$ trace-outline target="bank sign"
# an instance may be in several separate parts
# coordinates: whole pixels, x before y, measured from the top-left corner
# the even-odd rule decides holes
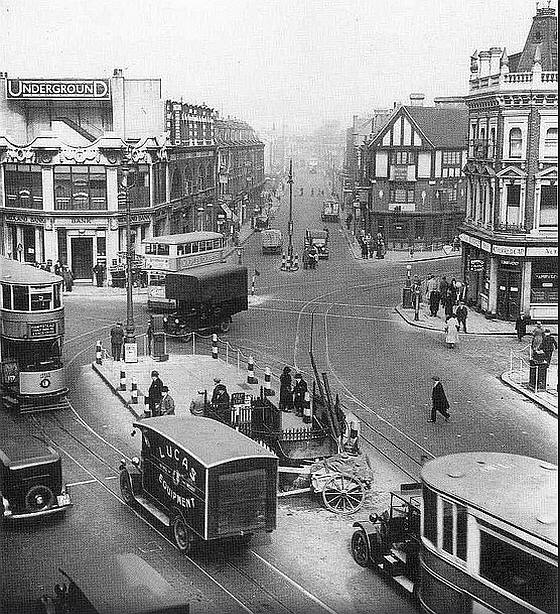
[[[110,89],[109,80],[103,79],[67,79],[63,80],[57,79],[8,79],[6,97],[10,99],[60,100],[110,100]]]

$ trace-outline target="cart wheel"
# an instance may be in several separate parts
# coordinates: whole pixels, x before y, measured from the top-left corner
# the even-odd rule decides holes
[[[132,491],[128,474],[124,470],[120,475],[120,485],[121,495],[123,500],[126,504],[130,506],[134,503],[135,499]]]
[[[351,553],[356,563],[362,567],[368,567],[370,563],[369,549],[369,545],[366,533],[363,529],[361,529],[354,532],[351,541]]]
[[[225,320],[220,323],[219,328],[220,332],[225,333],[226,333],[230,330],[231,324],[229,320]]]
[[[330,510],[336,513],[349,514],[353,513],[360,509],[364,502],[365,498],[365,492],[363,484],[357,479],[349,476],[339,475],[331,478],[325,483],[322,494],[323,500],[326,507]]]
[[[179,514],[173,519],[172,526],[172,531],[174,540],[177,547],[181,552],[187,554],[191,550],[192,544],[192,536],[183,519]]]

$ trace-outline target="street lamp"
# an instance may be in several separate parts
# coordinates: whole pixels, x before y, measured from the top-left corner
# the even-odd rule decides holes
[[[204,229],[204,212],[205,210],[203,206],[199,206],[197,209],[199,220],[199,231],[203,231]]]
[[[293,261],[293,174],[292,159],[290,159],[289,169],[289,173],[288,177],[287,182],[289,186],[289,215],[288,238],[288,256],[289,270]]]
[[[125,343],[125,362],[137,362],[137,347],[134,332],[135,332],[132,290],[133,286],[132,271],[132,262],[133,258],[132,247],[131,218],[131,208],[130,204],[129,191],[134,183],[129,183],[130,167],[124,164],[120,169],[123,175],[122,190],[119,195],[124,200],[126,215],[126,259],[127,301],[127,313],[124,345]]]
[[[412,268],[410,264],[407,264],[406,268],[407,270],[407,275],[406,286],[407,288],[411,287],[411,268]]]

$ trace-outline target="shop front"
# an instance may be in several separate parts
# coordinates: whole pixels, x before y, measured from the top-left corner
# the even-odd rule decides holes
[[[522,284],[522,261],[518,258],[499,257],[498,262],[497,289],[497,300],[496,313],[499,318],[509,320],[515,320],[520,313],[522,296],[521,290]]]

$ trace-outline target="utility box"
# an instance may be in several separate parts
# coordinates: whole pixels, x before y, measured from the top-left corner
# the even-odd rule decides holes
[[[154,332],[153,336],[153,340],[152,355],[154,359],[161,362],[168,360],[169,356],[166,351],[166,336],[165,332]]]
[[[406,287],[404,288],[403,289],[403,293],[402,304],[403,308],[413,308],[412,295],[412,290],[410,287]]]
[[[536,360],[530,360],[529,365],[529,388],[535,392],[542,392],[546,391],[547,373],[548,366],[546,361]]]

